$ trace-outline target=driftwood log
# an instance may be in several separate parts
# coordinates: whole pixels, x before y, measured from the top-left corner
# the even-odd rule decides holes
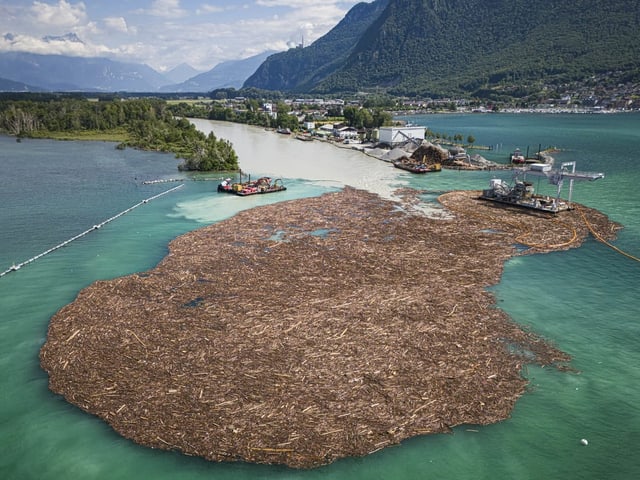
[[[80,408],[103,419],[122,435],[148,447],[176,450],[211,460],[286,464],[298,468],[311,468],[343,457],[365,455],[417,435],[445,432],[459,424],[489,424],[508,418],[518,397],[524,392],[528,381],[522,376],[523,363],[566,364],[570,358],[539,337],[518,327],[498,308],[486,287],[498,283],[504,262],[513,255],[574,247],[588,234],[578,210],[553,217],[478,201],[476,192],[454,192],[440,198],[449,213],[435,219],[413,212],[417,192],[405,192],[403,206],[349,187],[341,192],[257,208],[182,236],[171,242],[169,255],[153,270],[90,285],[53,317],[39,358],[50,377],[50,388]],[[611,238],[617,229],[602,214],[582,207],[598,232]],[[531,248],[523,253],[513,245],[527,242]]]

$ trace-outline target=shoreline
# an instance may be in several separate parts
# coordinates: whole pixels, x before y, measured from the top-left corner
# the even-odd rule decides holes
[[[503,108],[496,112],[492,111],[475,112],[470,110],[444,111],[412,110],[409,114],[401,111],[393,112],[393,116],[435,115],[444,115],[467,114],[472,115],[493,114],[550,114],[554,115],[559,114],[595,115],[606,114],[625,114],[640,113],[640,110],[622,110],[618,109],[612,110],[608,109],[604,110],[597,110],[585,108],[572,109],[568,108]]]
[[[200,456],[210,460],[284,464],[297,468],[313,468],[346,456],[362,456],[416,435],[444,432],[459,424],[489,424],[508,418],[517,398],[524,393],[528,381],[522,377],[522,366],[533,361],[546,365],[568,362],[569,357],[538,337],[515,325],[505,313],[495,308],[495,298],[485,288],[499,282],[504,262],[515,255],[575,248],[589,234],[578,212],[570,212],[550,227],[547,216],[500,207],[476,200],[473,192],[453,192],[439,199],[453,217],[436,219],[414,213],[412,206],[420,192],[404,191],[402,207],[377,195],[348,187],[340,192],[251,209],[231,218],[184,235],[171,242],[169,255],[150,271],[92,284],[52,318],[40,359],[50,378],[50,389],[86,411],[100,417],[122,435],[144,445]],[[612,236],[617,228],[597,211],[580,206],[597,230]],[[530,249],[522,253],[515,248],[526,232]],[[506,348],[508,344],[520,346],[521,355]]]

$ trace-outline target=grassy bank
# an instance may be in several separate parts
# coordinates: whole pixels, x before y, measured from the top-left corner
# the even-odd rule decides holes
[[[106,141],[119,142],[119,143],[127,141],[130,137],[125,128],[116,128],[109,130],[83,130],[61,131],[37,131],[29,133],[29,137],[34,138],[45,138],[59,140],[66,140],[70,141],[74,140],[95,141]]]

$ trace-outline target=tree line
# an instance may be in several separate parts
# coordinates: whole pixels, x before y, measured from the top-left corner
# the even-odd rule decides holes
[[[232,107],[216,102],[207,106],[182,102],[172,106],[173,112],[179,115],[194,118],[206,118],[211,120],[226,121],[261,126],[267,128],[287,128],[292,131],[300,130],[300,117],[304,117],[304,121],[314,122],[313,112],[321,108],[312,102],[308,104],[300,105],[298,114],[291,113],[291,107],[279,99],[272,104],[272,111],[276,114],[271,114],[262,107],[265,102],[270,103],[263,99],[251,98],[245,98],[241,104]],[[393,119],[391,114],[380,106],[373,103],[369,105],[365,103],[362,107],[358,106],[348,106],[344,107],[337,105],[328,108],[326,113],[327,117],[340,119],[350,126],[357,128],[365,128],[370,129],[392,124]]]
[[[140,99],[97,101],[79,98],[46,98],[42,99],[22,100],[6,99],[0,100],[0,130],[19,137],[45,137],[49,134],[61,132],[117,132],[122,141],[117,148],[129,147],[160,152],[171,152],[185,161],[179,168],[186,170],[213,171],[229,171],[238,169],[238,160],[237,155],[229,141],[217,138],[212,131],[208,136],[198,130],[187,120],[176,115],[166,101],[158,99]]]

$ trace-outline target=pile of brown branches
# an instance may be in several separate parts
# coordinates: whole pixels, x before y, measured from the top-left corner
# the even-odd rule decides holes
[[[494,305],[494,297],[484,288],[499,281],[504,261],[517,252],[512,245],[524,230],[531,230],[537,242],[564,243],[566,229],[547,231],[553,220],[501,209],[494,219],[494,207],[463,193],[442,199],[456,214],[450,219],[427,218],[374,195],[348,188],[338,193],[257,208],[183,236],[171,242],[169,255],[152,271],[92,284],[52,318],[40,362],[50,376],[50,388],[73,404],[104,419],[123,436],[153,448],[173,449],[212,460],[278,463],[306,469],[347,456],[365,455],[415,435],[449,431],[453,425],[488,424],[508,418],[517,398],[525,391],[522,363],[536,361],[543,364],[566,363],[569,357],[531,333],[522,330]]]
[[[439,163],[444,164],[448,160],[449,154],[447,150],[439,146],[431,144],[427,144],[419,147],[412,153],[411,158],[418,163],[431,164]]]

